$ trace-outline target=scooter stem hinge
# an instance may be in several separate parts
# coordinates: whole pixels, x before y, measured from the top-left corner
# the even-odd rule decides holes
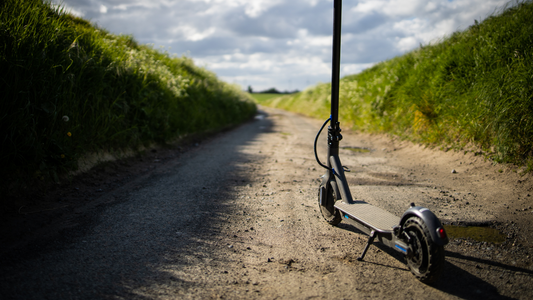
[[[342,136],[340,132],[342,131],[340,127],[340,123],[338,122],[333,126],[335,127],[329,126],[328,129],[328,138],[330,142],[337,142],[341,141],[343,137]]]

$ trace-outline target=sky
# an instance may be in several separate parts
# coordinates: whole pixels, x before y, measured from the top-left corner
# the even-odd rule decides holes
[[[245,90],[250,85],[255,92],[274,87],[281,91],[303,90],[307,87],[331,81],[333,0],[51,0],[56,4],[60,4],[73,14],[81,17],[115,34],[131,34],[140,44],[152,44],[157,48],[163,47],[169,53],[191,57],[197,65],[216,73],[219,78],[227,82],[238,84]],[[456,31],[468,28],[476,20],[481,21],[505,5],[509,0],[343,0],[342,13],[341,76],[357,73],[381,61],[389,59],[436,41]]]

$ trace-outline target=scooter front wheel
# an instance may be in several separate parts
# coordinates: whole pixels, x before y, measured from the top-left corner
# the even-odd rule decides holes
[[[340,223],[342,219],[340,213],[334,206],[336,199],[336,197],[332,187],[330,186],[325,187],[321,186],[319,190],[318,196],[318,200],[321,214],[327,223],[334,226]],[[321,189],[324,194],[326,195],[321,195]],[[321,196],[323,197],[322,202],[321,201]]]
[[[412,216],[404,222],[403,230],[409,237],[407,241],[412,252],[406,257],[407,263],[412,273],[422,282],[428,284],[434,282],[438,277],[442,271],[445,262],[444,253],[444,247],[438,245],[433,242],[426,224],[418,217]]]

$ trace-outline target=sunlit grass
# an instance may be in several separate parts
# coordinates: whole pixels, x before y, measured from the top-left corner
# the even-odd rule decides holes
[[[259,104],[264,101],[271,100],[271,99],[283,96],[282,94],[278,94],[260,93],[251,93],[253,94],[248,94]]]
[[[496,161],[524,164],[533,153],[533,62],[532,58],[533,30],[533,5],[531,1],[524,1],[509,8],[503,7],[500,13],[489,17],[481,23],[477,22],[465,31],[457,32],[435,44],[427,45],[401,56],[382,62],[359,74],[344,77],[340,84],[340,121],[357,130],[369,132],[388,132],[413,141],[434,145],[448,145],[456,149],[471,146],[482,148],[487,155]],[[295,95],[263,102],[262,104],[283,108],[325,119],[330,115],[330,84],[322,84]]]
[[[29,174],[37,178],[57,178],[60,173],[76,169],[78,160],[85,153],[106,150],[135,149],[140,146],[167,142],[195,133],[217,130],[240,122],[254,115],[256,108],[251,98],[238,87],[222,82],[211,72],[195,66],[190,58],[172,56],[164,50],[138,44],[131,36],[111,34],[103,29],[94,27],[87,21],[65,13],[61,7],[53,7],[40,1],[25,1],[7,0],[0,3],[0,86],[3,94],[0,108],[1,180],[6,181]]]

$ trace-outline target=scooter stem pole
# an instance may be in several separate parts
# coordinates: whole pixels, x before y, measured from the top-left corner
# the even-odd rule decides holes
[[[330,125],[328,129],[328,167],[332,168],[330,161],[331,156],[332,157],[338,156],[339,152],[339,142],[342,138],[340,127],[338,120],[339,96],[340,59],[341,41],[341,27],[342,5],[342,0],[334,0],[333,37],[332,69],[331,92],[331,116]]]
[[[339,96],[340,67],[341,45],[341,29],[342,7],[342,0],[334,0],[334,15],[333,42],[332,64],[331,97],[331,125],[336,127],[338,120]]]

